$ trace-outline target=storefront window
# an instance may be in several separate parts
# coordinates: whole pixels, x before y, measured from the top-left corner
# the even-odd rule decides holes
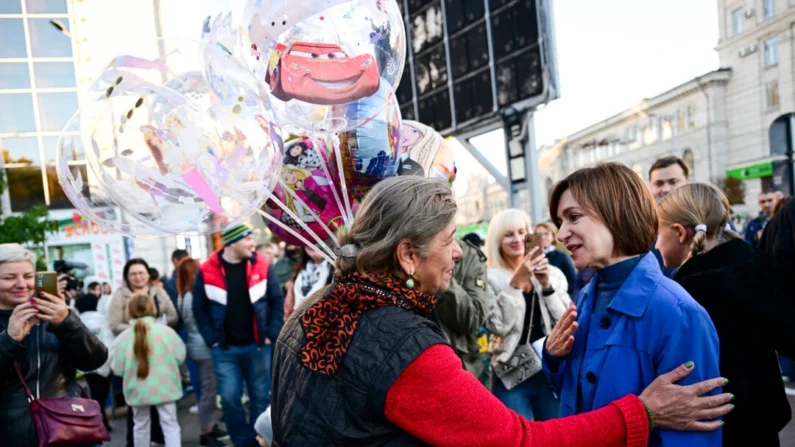
[[[74,88],[76,85],[74,63],[70,62],[34,62],[34,75],[37,88]]]
[[[88,265],[88,269],[84,270],[75,270],[75,277],[82,279],[83,278],[94,275],[95,268],[90,243],[79,244],[56,246],[48,246],[49,259],[48,268],[53,269],[55,260],[66,260],[80,262]]]
[[[27,93],[14,93],[12,94],[0,94],[0,127],[0,133],[12,133],[35,132],[36,130],[33,109],[33,99],[31,94]],[[0,22],[0,27],[4,26]]]
[[[0,89],[26,89],[31,87],[28,64],[23,62],[15,62],[13,63],[0,63]]]
[[[50,19],[44,18],[36,18],[34,19],[28,19],[28,23],[30,32],[31,52],[33,57],[72,57],[72,40],[51,24]],[[63,20],[59,22],[69,31],[68,20]]]
[[[50,201],[50,209],[66,209],[73,208],[73,205],[65,194],[61,185],[58,179],[56,169],[54,165],[47,165],[46,170]],[[83,179],[87,178],[87,169],[84,163],[79,165],[70,165],[69,167],[74,178],[78,178],[78,174]],[[83,193],[84,197],[89,198],[90,194],[87,184],[84,184]]]
[[[31,209],[33,206],[45,204],[44,185],[40,166],[7,168],[6,173],[12,212],[23,212]]]
[[[76,93],[39,93],[38,98],[41,129],[43,131],[61,131],[78,108],[78,98]]]
[[[26,8],[28,14],[64,14],[68,13],[66,0],[25,0]],[[5,0],[12,2],[18,2],[18,0]]]
[[[0,58],[23,58],[27,56],[25,41],[24,28],[22,19],[0,19],[0,42],[3,42],[0,46]]]

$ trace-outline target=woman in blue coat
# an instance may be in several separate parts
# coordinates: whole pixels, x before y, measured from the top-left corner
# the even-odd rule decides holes
[[[576,268],[595,268],[597,273],[553,330],[546,341],[543,359],[544,369],[561,395],[561,416],[577,414],[603,407],[616,398],[639,392],[656,378],[679,364],[694,361],[696,370],[686,380],[691,384],[719,374],[719,345],[716,330],[707,312],[678,284],[662,275],[658,261],[649,251],[655,239],[658,222],[654,201],[639,176],[624,165],[610,163],[576,171],[556,186],[551,195],[550,211],[560,229],[559,237],[570,252]],[[650,438],[649,446],[721,446],[721,430],[708,433],[687,433],[656,430]]]

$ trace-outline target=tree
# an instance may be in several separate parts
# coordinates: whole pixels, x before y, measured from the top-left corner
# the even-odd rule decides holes
[[[16,215],[0,217],[0,243],[18,243],[23,245],[36,246],[41,246],[45,241],[48,234],[58,232],[60,228],[60,222],[48,219],[48,209],[42,205],[37,205],[26,212]],[[4,172],[0,170],[0,194],[4,193],[7,186],[7,182],[5,178]],[[36,268],[41,269],[40,264]]]
[[[726,195],[731,205],[741,205],[745,203],[744,201],[746,193],[746,186],[743,181],[732,177],[722,177],[716,179],[714,182],[719,189]]]

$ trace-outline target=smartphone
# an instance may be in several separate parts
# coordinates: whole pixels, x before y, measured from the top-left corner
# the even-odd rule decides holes
[[[533,248],[537,247],[539,248],[535,255],[538,256],[542,254],[544,251],[540,249],[542,244],[540,235],[532,234],[527,234],[525,238],[525,254],[528,254]]]
[[[40,292],[44,292],[57,297],[58,295],[58,274],[55,272],[37,272],[35,275],[35,288],[36,296],[38,297]]]

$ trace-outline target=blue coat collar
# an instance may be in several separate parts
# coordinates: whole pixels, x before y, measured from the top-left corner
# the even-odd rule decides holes
[[[642,317],[652,296],[653,291],[663,276],[657,258],[651,253],[646,253],[632,271],[615,296],[608,309],[637,318]],[[598,275],[595,275],[583,292],[583,298],[580,303],[588,302],[588,297],[592,297],[598,280]]]

